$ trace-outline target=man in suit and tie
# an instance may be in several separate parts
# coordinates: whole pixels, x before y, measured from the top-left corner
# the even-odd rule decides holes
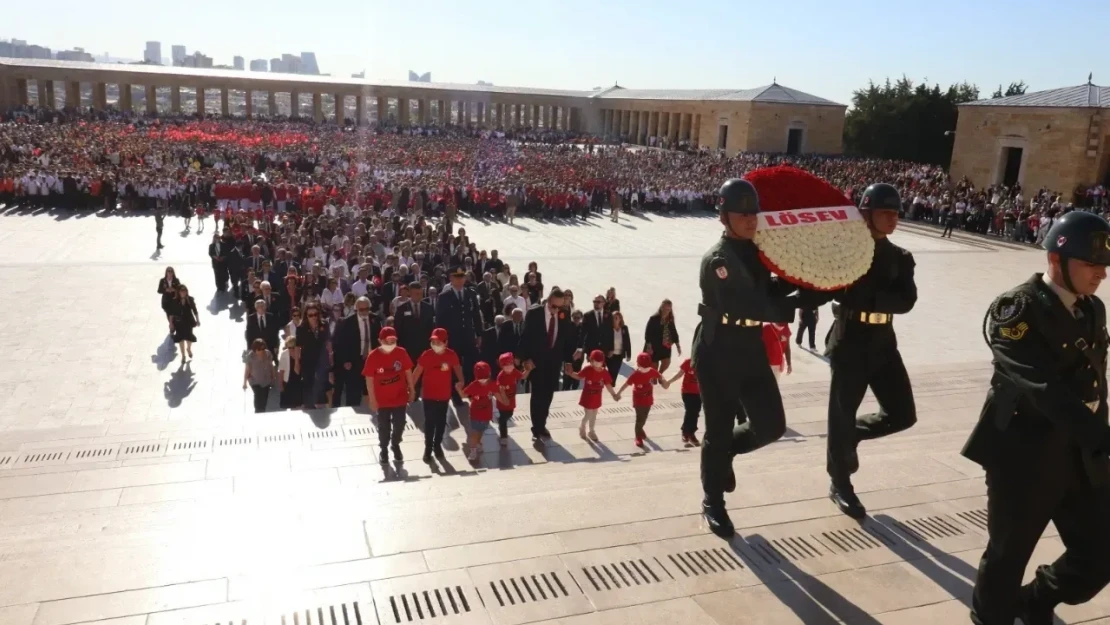
[[[499,352],[504,353],[508,352],[513,354],[518,366],[521,364],[519,355],[517,353],[523,332],[524,318],[524,311],[520,309],[513,309],[511,317],[505,321],[500,327],[498,335],[499,339]]]
[[[409,300],[398,305],[394,314],[394,324],[398,337],[398,344],[406,350],[414,361],[430,347],[429,337],[435,326],[434,314],[431,306],[423,302],[423,291],[420,283],[414,281],[409,284]]]
[[[249,315],[246,325],[246,343],[248,347],[256,339],[263,339],[273,357],[277,358],[278,339],[280,324],[267,309],[264,299],[255,300],[255,312]]]
[[[593,301],[593,310],[584,314],[582,326],[582,343],[579,347],[587,354],[596,349],[601,349],[601,343],[602,329],[611,327],[612,321],[605,309],[605,298],[601,295],[596,295]]]
[[[516,354],[522,360],[525,368],[530,370],[531,393],[530,400],[533,441],[548,442],[551,437],[546,425],[553,395],[558,386],[561,372],[571,366],[576,348],[570,328],[571,321],[562,309],[564,302],[564,295],[561,289],[553,287],[545,303],[531,307],[524,317],[523,334]]]
[[[456,352],[462,362],[463,371],[467,378],[464,383],[469,383],[473,375],[473,366],[477,361],[481,342],[480,333],[482,327],[480,307],[477,295],[473,289],[465,288],[466,272],[462,266],[456,266],[450,274],[450,283],[438,297],[435,313],[435,325],[448,331],[449,340],[448,347]],[[460,398],[455,404],[462,403]]]
[[[246,260],[247,268],[253,271],[256,276],[266,276],[263,272],[264,264],[268,260],[261,254],[261,247],[257,244],[251,246],[250,253],[250,257]]]
[[[369,298],[362,296],[355,303],[355,313],[344,318],[338,325],[334,342],[334,351],[335,379],[333,397],[333,407],[339,407],[346,395],[346,406],[357,406],[361,404],[366,385],[362,372],[367,355],[379,345],[378,335],[381,329],[381,321],[376,317],[371,315],[371,304]]]

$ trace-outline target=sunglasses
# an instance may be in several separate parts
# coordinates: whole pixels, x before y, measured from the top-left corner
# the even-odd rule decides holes
[[[306,316],[309,318],[317,318],[319,315],[316,313],[311,313]]]

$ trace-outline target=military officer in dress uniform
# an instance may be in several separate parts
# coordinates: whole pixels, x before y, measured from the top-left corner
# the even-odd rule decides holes
[[[892,185],[880,183],[870,185],[863,194],[859,208],[875,240],[875,250],[871,266],[866,274],[846,289],[818,295],[808,291],[801,296],[806,304],[819,304],[835,299],[834,323],[826,340],[826,352],[831,368],[827,447],[827,470],[831,478],[830,497],[842,512],[854,518],[863,519],[867,510],[855,493],[850,476],[859,469],[857,447],[860,441],[883,437],[909,428],[916,423],[916,409],[910,381],[900,354],[892,322],[894,315],[910,313],[918,298],[914,275],[915,262],[910,252],[889,241],[888,237],[897,227],[901,202],[898,192]],[[869,386],[879,404],[879,412],[857,416],[857,411]]]
[[[985,318],[986,339],[992,351],[994,372],[980,419],[962,453],[986,471],[989,542],[980,562],[972,603],[972,621],[980,625],[1011,625],[1018,615],[1026,625],[1048,625],[1054,622],[1053,610],[1060,602],[1073,605],[1089,601],[1110,582],[1110,430],[1108,423],[1106,372],[1108,338],[1104,303],[1094,295],[1110,266],[1110,225],[1103,218],[1086,212],[1068,212],[1054,223],[1044,239],[1049,269],[995,298]],[[1039,567],[1033,581],[1022,588],[1023,573],[1037,543],[1050,520],[1055,524],[1066,550],[1053,564]]]
[[[735,490],[736,479],[732,469],[732,456],[750,452],[781,438],[785,431],[785,414],[777,383],[769,364],[762,338],[763,322],[791,323],[796,303],[789,295],[797,287],[773,277],[760,260],[753,240],[758,222],[759,204],[756,190],[748,181],[731,178],[720,188],[718,206],[724,231],[720,240],[703,256],[699,278],[702,295],[692,357],[704,405],[706,424],[701,460],[701,477],[704,493],[703,514],[712,532],[726,539],[735,533],[725,507],[724,493]]]

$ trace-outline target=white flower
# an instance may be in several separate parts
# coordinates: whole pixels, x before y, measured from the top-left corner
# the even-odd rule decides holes
[[[835,290],[852,284],[869,270],[874,252],[874,243],[865,221],[859,219],[847,221],[828,222],[790,227],[758,229],[754,238],[765,263],[774,273],[793,283],[818,290]]]

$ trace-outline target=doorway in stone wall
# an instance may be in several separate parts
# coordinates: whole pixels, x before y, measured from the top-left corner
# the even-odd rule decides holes
[[[1003,167],[1002,183],[1009,187],[1013,187],[1019,180],[1023,155],[1023,148],[1017,147],[1004,147],[1001,154]]]
[[[803,138],[804,134],[804,130],[800,128],[790,128],[788,132],[786,153],[789,155],[796,155],[801,153]]]
[[[727,124],[723,124],[719,126],[718,138],[718,142],[717,149],[721,150],[725,150],[727,145],[728,126]]]

